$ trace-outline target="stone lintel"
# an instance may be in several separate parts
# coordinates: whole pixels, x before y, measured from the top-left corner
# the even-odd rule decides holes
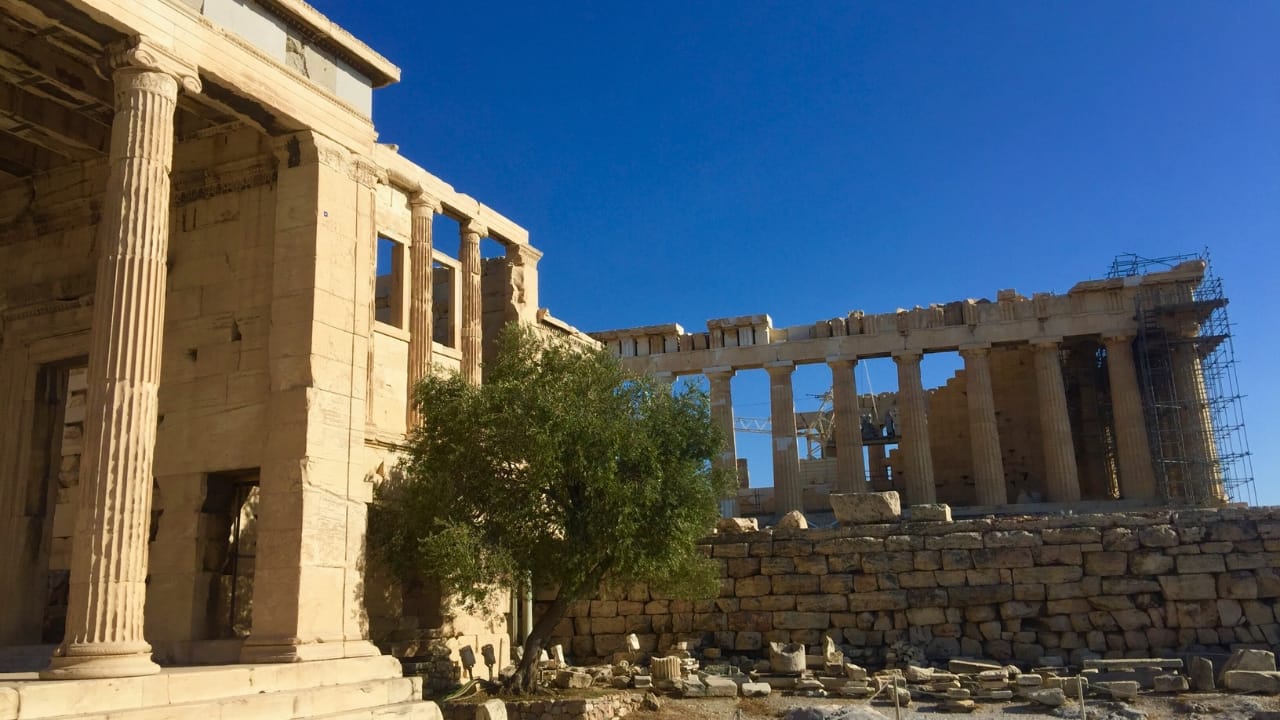
[[[770,372],[787,370],[789,371],[794,369],[795,365],[794,361],[784,360],[779,360],[763,363],[762,367]]]
[[[891,356],[895,361],[902,360],[914,360],[918,361],[922,359],[924,351],[920,349],[910,348],[906,348],[892,351]]]
[[[968,343],[958,346],[958,351],[962,356],[967,352],[989,352],[992,347],[992,343],[988,342],[976,342],[972,343]]]
[[[1028,343],[1034,347],[1040,348],[1059,347],[1064,339],[1062,336],[1047,336],[1045,337],[1038,337],[1029,339]]]
[[[853,356],[845,355],[829,355],[824,359],[829,366],[836,367],[841,365],[845,365],[852,367],[857,364],[859,358],[855,355]]]
[[[723,366],[716,366],[705,368],[702,373],[707,376],[724,374],[732,376],[736,371],[734,367],[725,365]]]

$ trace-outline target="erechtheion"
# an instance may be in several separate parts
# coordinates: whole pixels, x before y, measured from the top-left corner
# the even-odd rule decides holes
[[[395,464],[394,449],[411,421],[406,391],[435,364],[479,382],[483,357],[503,323],[516,319],[558,334],[582,337],[538,308],[537,251],[521,227],[379,143],[371,118],[372,92],[399,79],[398,68],[302,2],[88,0],[72,2],[4,2],[0,16],[0,312],[0,671],[24,669],[66,681],[0,685],[0,718],[19,697],[24,718],[218,701],[274,717],[308,716],[301,689],[340,685],[370,707],[404,702],[421,687],[372,644],[365,602],[364,537],[372,483]],[[507,630],[501,615],[495,620],[461,618],[453,631],[467,645],[501,641]],[[158,673],[158,664],[234,664],[196,676]],[[142,685],[102,685],[99,679],[149,676]],[[313,692],[316,714],[344,708]],[[506,254],[482,259],[481,241],[498,242]]]

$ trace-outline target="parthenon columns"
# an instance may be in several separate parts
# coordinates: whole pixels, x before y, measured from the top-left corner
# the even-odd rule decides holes
[[[114,113],[109,154],[109,172],[98,238],[99,250],[87,376],[86,431],[78,495],[65,636],[43,676],[54,679],[124,677],[158,673],[143,632],[154,455],[164,318],[174,117],[179,85],[188,92],[200,92],[197,72],[143,41],[113,53]]]
[[[960,347],[960,353],[964,359],[967,388],[967,405],[976,498],[978,505],[1002,505],[1008,501],[995,411],[989,360],[990,344]]]
[[[410,196],[411,218],[409,336],[408,359],[408,383],[410,395],[407,407],[407,429],[411,430],[419,424],[421,418],[413,398],[414,388],[431,372],[433,333],[433,258],[432,225],[434,216],[441,208],[439,201],[420,190]]]
[[[460,271],[463,292],[461,308],[462,323],[461,338],[461,374],[466,381],[472,384],[480,384],[483,333],[482,328],[482,269],[480,253],[480,239],[488,234],[488,229],[473,219],[461,223],[459,258],[461,266]]]
[[[1132,348],[1134,332],[1103,335],[1106,352],[1112,411],[1115,430],[1120,475],[1119,480],[1121,497],[1127,499],[1156,499],[1157,489]]]
[[[1042,438],[1046,473],[1045,487],[1048,500],[1052,502],[1078,502],[1081,496],[1076,460],[1059,354],[1060,338],[1033,341]]]
[[[713,460],[714,465],[736,476],[737,455],[732,400],[731,381],[734,375],[733,369],[728,367],[707,368],[704,373],[708,379],[710,388],[710,406],[712,422],[721,432],[724,438],[724,445],[721,452]]]
[[[908,504],[931,504],[937,501],[925,398],[920,371],[921,352],[916,350],[905,350],[893,353],[893,358],[897,366],[899,394],[898,403],[900,414],[902,439],[899,446],[903,453],[906,479],[905,495]]]
[[[834,412],[834,428],[836,455],[836,476],[834,492],[844,493],[865,491],[867,486],[855,374],[856,360],[849,358],[829,358],[827,362],[832,372],[832,385]]]
[[[1226,498],[1220,471],[1211,415],[1204,384],[1203,364],[1194,338],[1198,331],[1198,327],[1186,331],[1182,342],[1173,345],[1172,356],[1175,390],[1180,408],[1180,420],[1184,435],[1185,453],[1188,463],[1184,472],[1187,485],[1182,499],[1194,502],[1224,502]]]
[[[775,509],[778,516],[793,510],[803,510],[799,471],[799,462],[792,381],[794,363],[787,361],[778,361],[764,364],[770,380],[771,420],[773,449],[772,453],[773,465]]]

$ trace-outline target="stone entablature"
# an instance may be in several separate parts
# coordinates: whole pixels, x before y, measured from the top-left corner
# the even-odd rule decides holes
[[[1043,656],[1060,654],[1077,666],[1085,657],[1168,656],[1185,652],[1225,652],[1238,646],[1280,648],[1280,507],[1062,516],[985,518],[952,522],[905,522],[820,530],[779,530],[713,535],[701,548],[721,566],[720,597],[697,601],[674,600],[640,587],[572,605],[553,637],[572,651],[573,662],[588,662],[621,651],[627,633],[636,633],[645,652],[660,651],[681,640],[724,649],[725,655],[767,653],[768,642],[800,642],[816,648],[828,634],[857,662],[877,663],[886,647],[901,641],[921,647],[931,659],[967,656],[1035,662]]]
[[[1003,344],[1027,342],[1039,337],[1066,337],[1136,332],[1135,306],[1138,290],[1168,284],[1170,295],[1185,294],[1203,278],[1204,262],[1191,261],[1164,272],[1133,278],[1085,281],[1075,285],[1065,294],[1036,293],[1030,299],[1011,290],[1001,290],[995,302],[972,299],[880,314],[853,311],[845,317],[775,329],[768,314],[709,320],[707,333],[679,333],[679,324],[591,332],[619,357],[629,357],[624,349],[628,340],[650,350],[634,354],[648,359],[631,361],[637,369],[681,375],[700,374],[705,367],[730,366],[737,370],[760,368],[770,361],[786,360],[800,364],[824,363],[829,357],[888,357],[896,351],[942,352],[977,343]],[[660,352],[648,339],[661,334],[664,340]]]

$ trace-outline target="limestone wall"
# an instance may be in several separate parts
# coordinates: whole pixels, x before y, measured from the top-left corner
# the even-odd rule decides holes
[[[637,633],[645,651],[660,650],[681,639],[739,654],[757,653],[771,641],[796,641],[815,646],[828,633],[856,660],[875,663],[893,642],[911,642],[936,659],[962,655],[1031,662],[1046,654],[1061,654],[1077,661],[1091,653],[1107,657],[1163,655],[1185,651],[1224,651],[1237,645],[1280,646],[1280,507],[1074,516],[988,518],[950,523],[903,523],[820,530],[784,530],[709,537],[704,549],[723,568],[720,597],[696,601],[672,600],[636,587],[623,595],[576,603],[554,633],[579,662],[619,652],[627,632]]]

